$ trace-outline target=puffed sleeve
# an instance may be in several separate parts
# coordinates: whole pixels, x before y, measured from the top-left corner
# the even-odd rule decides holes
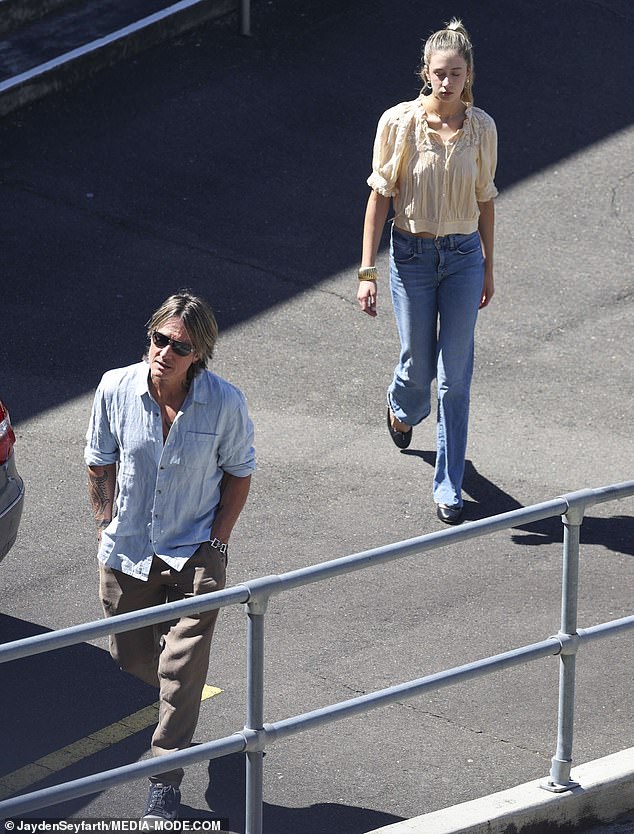
[[[384,112],[379,121],[373,148],[372,173],[367,181],[369,186],[375,191],[386,197],[392,197],[398,194],[398,180],[400,163],[403,149],[403,119],[402,106],[398,105]]]
[[[480,127],[479,138],[478,171],[475,190],[477,202],[486,202],[496,197],[498,193],[494,180],[497,163],[497,133],[495,122],[486,114],[482,115],[486,117]]]

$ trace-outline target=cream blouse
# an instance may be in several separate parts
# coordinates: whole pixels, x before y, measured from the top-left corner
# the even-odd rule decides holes
[[[468,105],[462,127],[447,143],[429,126],[421,97],[415,100],[398,104],[385,112],[379,120],[373,151],[372,173],[368,180],[370,187],[384,196],[393,198],[396,226],[414,233],[426,232],[441,236],[449,234],[470,234],[478,229],[479,210],[477,203],[489,201],[498,194],[494,179],[497,161],[497,133],[494,121],[486,112]]]

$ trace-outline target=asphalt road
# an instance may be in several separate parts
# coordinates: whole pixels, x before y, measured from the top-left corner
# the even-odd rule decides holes
[[[92,392],[104,370],[136,361],[144,352],[144,324],[165,295],[184,285],[211,298],[223,331],[213,368],[245,390],[256,425],[259,471],[232,545],[230,583],[280,572],[440,529],[431,500],[434,430],[431,423],[416,430],[410,451],[398,454],[384,430],[384,394],[396,357],[396,337],[384,282],[376,321],[361,317],[353,297],[375,121],[387,106],[418,94],[415,73],[422,38],[455,12],[462,14],[476,45],[476,102],[496,117],[500,138],[496,297],[479,320],[466,489],[468,519],[481,518],[580,489],[630,480],[633,476],[632,114],[630,83],[632,11],[626,2],[568,2],[504,4],[485,0],[427,6],[402,0],[278,1],[254,4],[252,39],[239,38],[231,21],[212,24],[12,115],[0,122],[0,214],[2,218],[0,388],[16,422],[18,463],[29,489],[20,538],[0,569],[0,636],[5,641],[98,618],[94,536],[87,502],[82,451]],[[268,614],[266,720],[275,720],[545,638],[559,628],[561,525],[556,520],[459,545],[276,598]],[[557,660],[551,659],[374,712],[273,746],[265,757],[266,834],[355,834],[547,775],[556,744]],[[59,751],[152,705],[154,692],[115,670],[102,642],[10,664],[1,671],[2,774],[10,774],[53,754],[53,782],[121,764],[146,755],[150,729],[141,729],[69,763]],[[579,657],[574,762],[581,763],[632,746],[631,635],[593,645]],[[584,627],[633,613],[634,503],[592,507],[583,528],[579,625]],[[197,741],[228,734],[244,724],[245,616],[233,609],[222,613],[215,639],[208,682],[223,691],[203,704]],[[192,816],[217,811],[242,831],[243,761],[237,757],[191,768],[184,786],[184,803]],[[136,817],[144,803],[145,785],[134,783],[54,809],[51,815]]]

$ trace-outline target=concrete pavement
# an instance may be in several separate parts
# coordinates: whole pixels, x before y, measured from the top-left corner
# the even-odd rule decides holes
[[[20,329],[2,344],[3,387],[8,387],[32,499],[18,549],[3,566],[3,613],[56,627],[98,615],[96,603],[80,595],[91,583],[89,520],[77,516],[84,500],[80,449],[91,388],[104,368],[136,359],[146,312],[184,277],[215,301],[223,333],[215,368],[246,389],[256,419],[261,470],[235,548],[234,581],[299,566],[437,528],[428,496],[433,429],[418,428],[411,455],[396,454],[383,430],[383,385],[394,358],[394,333],[384,293],[379,322],[362,321],[353,306],[354,273],[373,124],[384,103],[407,97],[419,43],[386,38],[395,11],[392,3],[355,4],[266,5],[255,40],[248,45],[214,24],[44,101],[14,112],[1,127],[5,281],[4,310]],[[496,115],[501,133],[497,298],[480,323],[467,489],[469,518],[631,477],[631,193],[625,160],[631,157],[632,131],[618,100],[597,102],[588,71],[610,46],[617,67],[627,58],[619,45],[632,21],[613,4],[581,4],[570,19],[563,4],[542,27],[536,3],[517,8],[512,37],[491,3],[465,9],[478,47],[478,99]],[[367,578],[272,606],[270,717],[455,664],[556,630],[560,548],[557,527],[544,525]],[[553,749],[553,682],[548,672],[532,671],[382,713],[381,720],[271,750],[267,758],[267,832],[357,832],[408,817],[497,796],[546,774]],[[622,642],[581,658],[575,762],[596,762],[631,744],[631,669],[623,660],[630,644]],[[581,611],[583,625],[631,612],[631,508],[627,505],[594,512],[586,523]],[[201,738],[240,719],[240,628],[228,617],[212,672],[227,693],[201,720]],[[192,775],[188,805],[231,797],[230,764]],[[566,51],[570,72],[554,101],[535,95],[530,87],[557,49]],[[137,785],[74,809],[90,816],[136,807]],[[587,107],[605,105],[609,116],[599,123],[570,107],[580,84],[587,90]],[[401,8],[402,32],[423,29],[413,7]],[[385,67],[360,60],[370,45],[387,53]],[[593,60],[576,55],[579,40],[592,44]],[[553,124],[560,125],[558,143],[544,140]],[[41,592],[54,582],[59,600]],[[96,680],[108,679],[100,660]]]
[[[551,793],[543,788],[544,780],[539,780],[409,820],[376,829],[368,834],[504,834],[526,831],[548,834],[571,830],[592,832],[596,834],[613,831],[629,834],[634,830],[634,812],[622,815],[634,806],[634,747],[575,768],[570,777],[580,786],[572,791],[561,794]]]

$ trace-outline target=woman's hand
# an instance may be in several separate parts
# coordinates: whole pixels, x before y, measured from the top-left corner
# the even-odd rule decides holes
[[[478,309],[482,309],[489,304],[494,294],[494,285],[493,274],[485,272],[485,274],[480,304]]]
[[[368,199],[364,221],[363,242],[361,257],[361,268],[374,267],[378,248],[384,226],[391,203],[391,198],[382,195],[371,189]],[[376,307],[377,289],[376,280],[360,280],[357,294],[357,298],[362,311],[372,317],[377,315]]]
[[[376,317],[377,313],[376,309],[377,287],[376,282],[368,280],[366,281],[359,281],[359,286],[357,296],[358,301],[362,311],[366,313],[372,317]]]

